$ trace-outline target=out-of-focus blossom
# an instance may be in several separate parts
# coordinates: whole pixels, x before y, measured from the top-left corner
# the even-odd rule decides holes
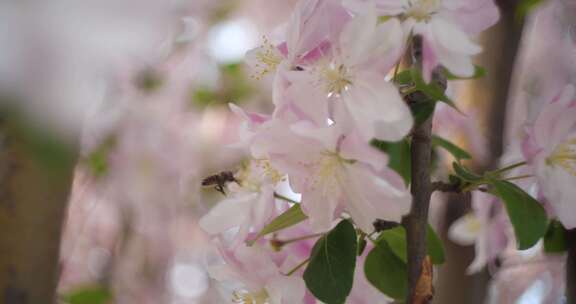
[[[123,65],[154,63],[166,56],[170,45],[172,28],[170,6],[156,1],[136,1],[132,0],[112,1],[86,1],[81,4],[65,0],[46,2],[1,2],[0,7],[0,44],[5,46],[0,57],[0,89],[2,93],[18,101],[17,105],[30,114],[30,119],[39,123],[41,127],[56,130],[58,134],[76,138],[87,112],[103,102],[111,93],[114,76]],[[2,107],[7,102],[3,98]]]
[[[493,261],[501,255],[507,249],[511,242],[511,231],[512,227],[510,223],[503,205],[499,199],[491,195],[477,191],[473,193],[473,211],[465,215],[452,224],[449,230],[449,235],[450,239],[462,245],[475,245],[475,259],[468,268],[467,273],[475,273],[481,271],[488,263]]]
[[[573,199],[576,195],[576,145],[576,98],[573,86],[567,86],[562,93],[545,106],[534,122],[527,127],[527,135],[523,143],[523,152],[537,178],[539,188],[543,195],[550,204],[554,213],[567,229],[576,228],[576,206]]]
[[[507,303],[563,303],[565,298],[564,294],[565,286],[564,276],[565,270],[565,258],[561,255],[538,255],[530,257],[523,257],[519,252],[515,256],[510,257],[503,261],[503,265],[494,276],[489,287],[486,303],[492,304]]]
[[[423,71],[425,80],[429,82],[433,68],[441,64],[454,74],[464,77],[473,76],[474,68],[470,57],[481,52],[481,47],[470,39],[470,35],[477,34],[494,24],[499,19],[499,14],[493,0],[459,0],[455,1],[443,0],[346,0],[346,5],[352,10],[361,13],[371,9],[374,5],[378,13],[385,16],[398,16],[402,21],[405,35],[421,35],[423,39]]]
[[[245,303],[262,304],[266,303],[277,304],[295,304],[302,303],[305,293],[305,288],[303,278],[296,276],[287,276],[281,272],[281,267],[271,257],[269,252],[257,245],[250,247],[243,245],[230,250],[219,247],[220,255],[225,263],[215,263],[207,267],[212,278],[222,282],[241,284],[231,295],[232,301],[238,303]]]

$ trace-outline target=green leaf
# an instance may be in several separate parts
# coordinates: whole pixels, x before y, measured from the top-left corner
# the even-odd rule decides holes
[[[378,238],[377,242],[378,244],[384,241],[388,244],[389,248],[403,263],[407,263],[407,256],[406,233],[405,228],[401,226],[397,226],[397,227],[383,231]]]
[[[365,236],[358,239],[358,245],[357,256],[361,256],[363,253],[366,247],[367,243]]]
[[[450,98],[446,96],[443,89],[435,83],[431,82],[432,83],[426,83],[422,77],[421,71],[419,69],[413,68],[411,74],[415,85],[417,90],[421,91],[425,94],[431,99],[435,101],[440,101],[445,103],[459,111],[454,102]]]
[[[544,237],[544,246],[545,252],[550,253],[559,253],[563,252],[567,250],[567,245],[566,241],[567,237],[565,228],[563,226],[560,222],[556,220],[552,220],[549,224],[546,233]]]
[[[470,159],[472,158],[470,154],[461,148],[457,146],[449,141],[441,137],[434,135],[432,137],[432,145],[438,147],[440,147],[444,149],[454,156],[457,160],[466,159]]]
[[[419,102],[410,104],[409,106],[415,121],[415,124],[418,125],[422,124],[427,119],[432,115],[435,109],[436,103],[437,102],[431,102],[428,101],[424,102]]]
[[[404,226],[399,226],[394,228],[383,231],[378,238],[377,243],[384,241],[388,243],[389,247],[396,256],[405,263],[407,263],[407,256],[406,233]],[[436,265],[444,263],[445,259],[445,256],[442,242],[433,229],[428,223],[427,232],[427,255],[430,256],[432,263]]]
[[[469,77],[463,77],[455,75],[451,73],[446,69],[445,70],[446,76],[448,80],[460,80],[475,79],[483,77],[486,75],[486,69],[480,66],[476,65],[474,66],[475,70],[473,75]]]
[[[483,177],[473,173],[458,163],[457,162],[453,162],[453,169],[457,176],[468,182],[478,182],[484,179],[483,178]]]
[[[399,174],[404,180],[406,185],[410,184],[411,172],[410,145],[407,139],[397,142],[389,142],[373,139],[371,142],[372,145],[381,151],[388,154],[389,158],[389,162],[388,166]]]
[[[254,240],[248,241],[248,245],[252,245],[255,241],[261,237],[271,233],[279,231],[297,224],[307,219],[307,216],[302,212],[300,204],[294,204],[293,206],[284,212],[274,219],[267,225],[261,230]]]
[[[69,304],[104,304],[111,303],[112,298],[112,294],[107,288],[100,286],[94,285],[96,286],[89,286],[85,287],[75,290],[70,293],[63,296],[64,301]]]
[[[504,180],[489,179],[489,183],[495,187],[493,193],[502,199],[506,207],[510,219],[513,226],[518,244],[518,249],[523,250],[531,247],[544,236],[548,223],[546,213],[542,205],[523,190],[514,184]]]
[[[356,231],[350,221],[344,219],[332,230],[326,235],[319,239],[313,247],[309,263],[304,273],[304,279],[307,287],[316,298],[325,303],[330,304],[339,304],[344,303],[352,288],[356,260],[357,246]]]
[[[386,295],[394,299],[403,299],[406,297],[408,289],[407,282],[407,264],[397,256],[390,247],[387,242],[379,242],[368,255],[365,261],[364,268],[366,279],[376,288]]]
[[[430,224],[428,224],[427,233],[427,252],[431,259],[432,263],[436,265],[445,263],[445,254],[443,244],[441,240],[433,228]]]

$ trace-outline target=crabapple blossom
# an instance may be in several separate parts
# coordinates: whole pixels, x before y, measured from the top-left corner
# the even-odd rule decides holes
[[[246,304],[263,304],[267,303],[276,304],[295,304],[302,303],[305,293],[304,282],[301,277],[293,276],[287,276],[281,271],[281,267],[273,260],[269,253],[264,248],[257,246],[250,247],[242,245],[232,250],[219,246],[220,256],[224,261],[224,263],[208,265],[208,269],[210,276],[218,281],[240,283],[240,288],[234,291],[232,295],[232,302]]]
[[[347,132],[343,129],[342,122],[323,128],[316,128],[305,122],[290,127],[295,134],[292,149],[299,152],[271,156],[271,162],[289,175],[294,190],[302,194],[302,209],[309,217],[313,230],[318,232],[330,229],[334,219],[338,217],[342,209],[350,214],[356,225],[365,231],[371,231],[373,222],[378,218],[400,221],[401,217],[409,211],[411,195],[406,190],[400,176],[385,166],[387,157],[366,143],[353,129]],[[296,144],[302,141],[305,144]]]
[[[392,141],[400,140],[409,132],[413,124],[413,120],[410,110],[400,96],[395,86],[385,80],[385,76],[398,60],[402,52],[404,41],[400,24],[395,18],[379,24],[376,14],[371,11],[364,15],[357,16],[345,25],[329,53],[309,67],[303,67],[304,71],[292,71],[288,77],[293,81],[292,86],[298,86],[302,82],[311,82],[323,93],[329,107],[344,106],[350,114],[360,133],[367,140],[374,138]],[[311,102],[326,102],[321,100]]]
[[[474,67],[471,61],[471,56],[478,54],[482,48],[471,40],[470,35],[475,35],[496,23],[499,17],[499,11],[492,0],[358,0],[346,0],[345,5],[353,11],[361,13],[374,8],[383,16],[397,17],[401,19],[405,35],[421,35],[423,39],[423,74],[425,80],[429,81],[433,70],[436,66],[441,65],[448,69],[453,74],[464,77],[468,77],[474,75]]]
[[[576,148],[576,101],[575,90],[573,86],[567,86],[560,94],[544,107],[534,122],[527,127],[527,135],[523,143],[523,153],[536,177],[539,189],[550,205],[554,213],[566,228],[571,229],[576,227],[576,218],[575,205],[573,199],[576,195]]]
[[[297,3],[289,21],[286,26],[286,41],[275,45],[265,38],[262,45],[247,52],[246,57],[246,63],[252,67],[256,73],[254,77],[258,79],[269,73],[276,72],[278,67],[289,70],[301,65],[306,65],[318,59],[329,48],[332,36],[339,32],[343,25],[350,17],[337,0],[305,0]]]
[[[238,241],[243,241],[252,229],[261,229],[274,214],[274,196],[276,184],[282,181],[284,178],[278,171],[271,167],[270,162],[266,160],[252,160],[233,175],[237,182],[231,182],[226,186],[231,195],[219,203],[200,219],[199,224],[208,234],[220,234],[232,228],[238,228],[239,230],[234,238]]]

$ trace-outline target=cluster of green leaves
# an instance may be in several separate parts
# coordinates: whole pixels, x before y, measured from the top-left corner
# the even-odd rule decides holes
[[[352,288],[357,258],[359,246],[362,246],[365,235],[359,238],[351,222],[347,220],[343,220],[332,230],[317,241],[313,249],[308,266],[304,274],[304,278],[308,289],[320,300],[325,303],[344,303]],[[364,265],[364,272],[367,280],[375,287],[389,297],[396,299],[403,299],[407,292],[407,248],[406,233],[402,225],[397,227],[381,232],[377,239],[372,241],[374,246],[366,257]],[[427,232],[428,253],[434,265],[444,263],[444,252],[441,241],[430,225]]]
[[[357,260],[367,246],[366,238],[369,238],[365,233],[357,231],[349,220],[343,220],[329,232],[318,239],[313,248],[308,265],[304,273],[304,278],[307,287],[316,298],[327,304],[335,304],[344,303],[352,288]],[[406,232],[401,225],[381,232],[376,239],[368,239],[373,243],[373,247],[366,257],[364,269],[367,280],[388,297],[400,299],[406,295],[407,285],[407,249]],[[260,237],[293,226],[307,219],[306,215],[302,212],[299,204],[295,204],[264,227],[258,235]],[[443,246],[440,239],[432,228],[428,226],[427,234],[428,254],[434,264],[442,264],[445,259]]]
[[[389,297],[394,299],[401,300],[405,298],[407,294],[407,249],[406,232],[403,226],[399,226],[382,232],[374,243],[374,247],[367,256],[364,266],[364,270],[367,280],[380,291]],[[427,233],[427,254],[430,258],[433,264],[438,265],[444,263],[445,256],[442,242],[432,227],[428,224]]]
[[[542,204],[535,199],[521,188],[502,177],[498,174],[499,170],[488,172],[482,175],[477,174],[473,172],[457,162],[453,162],[453,167],[455,175],[450,178],[454,182],[460,183],[462,189],[472,190],[482,186],[487,186],[487,191],[492,194],[500,198],[504,204],[513,227],[517,241],[518,249],[522,250],[527,249],[535,245],[545,235],[548,225],[548,219]]]

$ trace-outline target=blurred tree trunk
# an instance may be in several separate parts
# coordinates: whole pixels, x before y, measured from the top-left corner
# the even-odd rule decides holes
[[[472,165],[480,172],[496,167],[504,149],[504,130],[508,98],[512,79],[513,70],[522,37],[523,23],[515,18],[518,0],[501,0],[496,1],[500,9],[501,15],[499,23],[487,31],[482,36],[481,43],[484,47],[484,51],[476,63],[486,68],[487,76],[472,82],[471,95],[474,99],[471,104],[485,108],[482,119],[485,127],[488,143],[488,163]],[[440,270],[435,303],[448,304],[452,303],[457,304],[463,303],[478,304],[485,302],[486,291],[489,277],[486,271],[473,276],[466,276],[466,269],[473,259],[475,254],[473,247],[465,248],[451,242],[447,237],[447,230],[454,221],[466,213],[470,207],[470,201],[463,195],[451,195],[448,199],[442,236],[446,244],[447,262]]]
[[[59,252],[62,228],[72,180],[75,156],[72,149],[44,130],[33,126],[13,111],[1,111],[0,116],[0,304],[35,304],[54,303],[59,271]]]

